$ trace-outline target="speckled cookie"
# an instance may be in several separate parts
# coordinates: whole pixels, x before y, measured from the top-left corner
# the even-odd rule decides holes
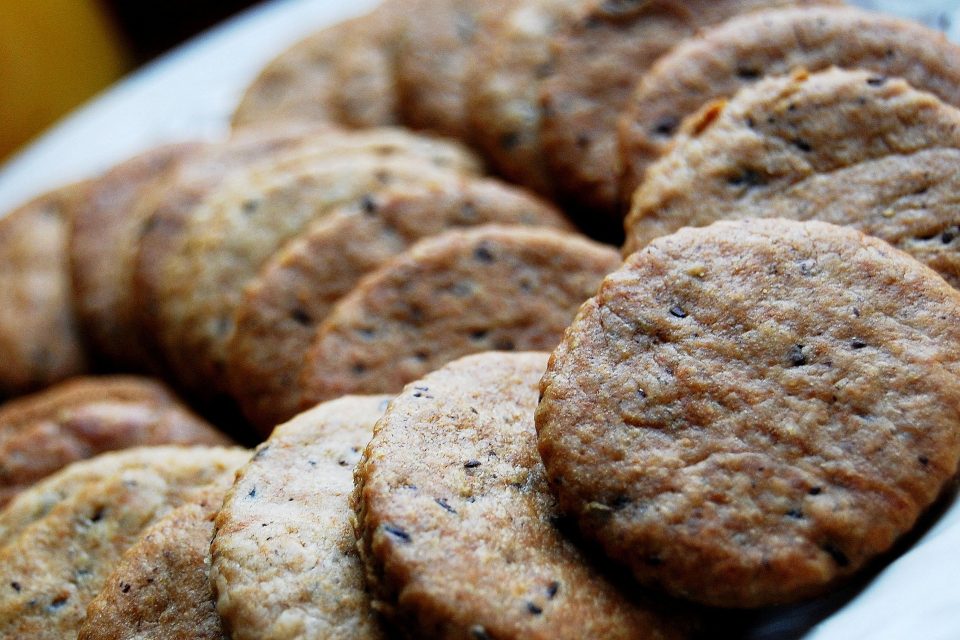
[[[543,195],[552,196],[555,190],[545,167],[540,141],[541,109],[539,99],[539,86],[551,70],[550,36],[591,0],[522,0],[491,25],[484,25],[475,41],[472,55],[468,57],[464,83],[464,96],[469,137],[498,173]]]
[[[265,67],[247,89],[233,116],[233,125],[237,127],[257,123],[288,121],[326,122],[354,126],[377,126],[395,123],[397,115],[394,72],[395,44],[400,25],[389,17],[395,12],[390,7],[398,2],[387,2],[383,7],[363,16],[335,24],[311,35],[281,53]]]
[[[348,498],[353,489],[353,469],[390,397],[386,396],[345,397],[319,406],[278,427],[241,471],[216,520],[216,534],[211,547],[213,555],[212,576],[216,587],[218,609],[234,640],[325,638],[379,639],[386,637],[372,609],[356,547]]]
[[[209,491],[201,500],[178,507],[145,530],[134,544],[127,549],[100,591],[88,605],[86,615],[77,635],[80,640],[227,640],[216,607],[210,575],[210,541],[213,536],[213,520],[223,501],[224,488]]]
[[[630,567],[638,580],[703,603],[732,607],[750,607],[795,601],[824,592],[887,550],[912,527],[956,472],[960,455],[960,294],[934,272],[880,240],[831,224],[772,219],[723,222],[657,239],[605,280],[597,296],[584,306],[550,361],[536,417],[539,447],[551,484],[565,512],[577,517],[584,535],[599,542],[609,556]]]
[[[82,183],[62,188],[34,200],[0,218],[0,358],[0,399],[29,392],[87,370],[87,361],[72,306],[67,250],[69,219],[84,188]]]
[[[448,169],[431,164],[428,160],[406,154],[381,156],[362,151],[353,154],[345,150],[332,156],[286,168],[271,167],[236,173],[195,211],[177,249],[166,257],[158,287],[162,303],[157,311],[158,338],[167,362],[181,384],[200,393],[226,389],[225,347],[233,331],[235,310],[241,301],[243,288],[271,255],[310,224],[344,204],[362,201],[372,190],[392,184],[419,183],[438,175],[453,175]]]
[[[48,512],[25,527],[18,535],[4,538],[0,558],[0,637],[41,639],[75,638],[89,602],[100,590],[124,551],[139,538],[140,532],[172,509],[194,499],[212,483],[225,488],[231,483],[236,469],[249,459],[249,452],[240,449],[167,447],[158,447],[111,454],[102,457],[107,464],[116,464],[116,460],[125,456],[137,459],[140,463],[76,488],[71,496],[53,505]],[[102,459],[95,458],[73,466],[99,465]],[[69,467],[63,473],[77,475]]]
[[[540,134],[549,171],[563,198],[584,210],[584,224],[594,227],[612,220],[618,228],[620,220],[618,180],[620,175],[617,135],[617,118],[628,101],[634,86],[655,61],[677,43],[705,26],[718,23],[740,13],[777,6],[819,4],[818,0],[706,0],[635,2],[593,0],[552,37],[552,74],[542,84],[541,95],[544,111]]]
[[[328,214],[274,255],[247,287],[236,313],[236,328],[226,347],[227,372],[233,397],[237,399],[248,418],[266,434],[276,425],[294,416],[302,405],[296,377],[319,323],[324,319],[336,302],[352,290],[362,276],[406,249],[416,241],[454,227],[468,227],[493,222],[569,229],[569,225],[555,209],[530,195],[496,181],[465,176],[442,175],[435,180],[374,190],[367,197]]]
[[[835,65],[843,68],[868,70],[880,75],[903,78],[916,88],[930,92],[951,105],[960,105],[960,47],[951,43],[940,33],[913,22],[851,8],[809,7],[759,12],[734,19],[683,42],[666,55],[643,77],[620,119],[620,149],[623,168],[621,199],[625,204],[642,181],[646,167],[666,151],[682,119],[713,99],[732,96],[740,89],[765,76],[786,74],[800,68],[813,72]]]
[[[777,217],[820,220],[853,226],[899,247],[933,268],[955,285],[960,284],[960,265],[954,241],[960,233],[960,214],[955,197],[960,184],[957,160],[960,156],[960,111],[939,101],[935,96],[914,90],[902,81],[863,72],[830,70],[817,74],[768,79],[742,91],[728,103],[713,104],[687,122],[674,150],[648,169],[648,179],[637,193],[627,223],[627,254],[659,236],[686,226],[701,226],[721,218]]]
[[[41,392],[0,405],[0,508],[25,488],[71,463],[108,451],[148,445],[173,444],[226,445],[229,439],[189,411],[159,382],[143,378],[114,376],[71,379]]]
[[[411,637],[492,639],[547,638],[663,639],[684,637],[684,631],[635,592],[618,589],[558,527],[561,518],[537,455],[533,416],[537,400],[537,384],[548,362],[546,353],[489,353],[463,358],[411,384],[390,404],[356,470],[357,487],[354,497],[360,553],[366,569],[367,582],[377,598],[376,608]]]
[[[514,226],[487,225],[473,229],[451,231],[422,241],[365,277],[352,292],[339,301],[318,328],[299,374],[304,406],[347,393],[384,393],[400,391],[403,385],[463,355],[489,350],[546,350],[554,348],[582,302],[594,294],[601,279],[621,263],[613,250],[578,235],[544,228],[532,229]]]
[[[201,152],[200,144],[183,143],[157,147],[126,161],[89,183],[71,219],[69,254],[74,307],[94,357],[107,362],[113,367],[132,369],[140,368],[145,359],[138,333],[135,329],[135,294],[132,281],[138,234],[143,221],[137,216],[144,211],[136,205],[141,196],[187,155]]]

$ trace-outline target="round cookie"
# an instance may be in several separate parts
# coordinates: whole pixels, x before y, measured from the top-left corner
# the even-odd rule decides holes
[[[320,325],[303,362],[300,379],[304,406],[347,393],[382,393],[399,391],[403,385],[463,355],[489,350],[545,350],[554,348],[582,302],[594,293],[602,278],[621,264],[614,250],[578,235],[544,228],[531,229],[514,226],[487,225],[472,229],[451,231],[422,241],[364,278],[351,293],[340,300]]]
[[[142,195],[181,159],[201,151],[201,145],[194,143],[180,143],[154,148],[124,162],[89,183],[72,217],[68,247],[74,306],[79,320],[94,357],[107,361],[110,365],[131,369],[140,368],[145,360],[135,323],[135,293],[132,281],[138,234],[143,221],[137,214],[144,211],[136,206]]]
[[[33,391],[86,370],[87,360],[72,307],[70,279],[67,252],[69,219],[85,188],[81,183],[62,188],[38,198],[0,218],[0,318],[0,399]]]
[[[600,542],[607,554],[628,566],[641,583],[655,584],[673,594],[716,606],[750,607],[789,602],[822,593],[887,550],[910,529],[955,474],[960,456],[960,367],[955,346],[960,338],[960,295],[931,270],[883,242],[852,229],[822,223],[773,219],[724,222],[656,239],[605,280],[597,296],[585,305],[553,356],[543,382],[536,418],[540,454],[564,512],[576,516],[585,535]]]
[[[364,584],[363,571],[357,553],[348,498],[353,489],[353,469],[387,403],[389,396],[344,397],[319,406],[278,427],[240,472],[216,519],[216,533],[211,547],[213,555],[212,575],[218,596],[217,607],[234,640],[342,637],[360,639],[385,639]]]
[[[557,526],[561,516],[547,485],[537,453],[533,417],[537,399],[537,383],[546,366],[547,354],[491,352],[459,360],[409,385],[390,404],[356,470],[357,489],[353,497],[360,554],[366,569],[367,583],[377,596],[376,608],[411,637],[450,638],[605,638],[609,639],[680,638],[685,631],[635,593],[618,589]]]
[[[492,24],[483,24],[467,62],[464,83],[464,89],[469,138],[499,173],[512,181],[530,188],[543,195],[552,196],[555,190],[545,167],[540,140],[541,109],[539,99],[539,86],[551,69],[550,36],[590,0],[522,0]]]
[[[227,445],[230,440],[187,409],[159,382],[143,378],[117,377],[75,378],[38,393],[0,405],[0,508],[30,485],[72,463],[108,451],[148,445],[175,444]]]
[[[493,180],[445,175],[423,183],[377,189],[363,199],[331,212],[275,253],[246,288],[243,299],[236,312],[236,328],[226,347],[227,371],[232,395],[240,404],[248,418],[267,435],[274,426],[294,416],[302,407],[296,377],[317,327],[337,301],[352,290],[362,276],[403,251],[418,240],[454,227],[467,227],[493,222],[569,229],[569,225],[555,209],[528,194]]]
[[[770,78],[740,92],[730,102],[711,105],[686,123],[673,150],[648,169],[648,179],[637,193],[627,222],[626,254],[654,239],[685,226],[702,226],[722,218],[776,217],[819,220],[852,226],[883,239],[929,265],[955,285],[960,284],[960,262],[956,249],[960,211],[956,203],[960,174],[954,168],[960,155],[960,112],[927,93],[916,91],[900,80],[882,78],[870,73],[835,69],[808,76],[804,71],[790,77]]]
[[[78,640],[181,640],[188,637],[194,640],[227,640],[216,607],[210,575],[210,541],[213,536],[213,519],[222,503],[224,491],[212,489],[202,500],[178,507],[145,530],[137,541],[127,549],[100,591],[87,607],[86,616],[77,633]]]
[[[842,68],[867,70],[879,75],[902,78],[916,88],[933,93],[949,104],[960,105],[960,47],[949,42],[941,33],[910,21],[851,8],[829,7],[807,7],[757,12],[728,21],[683,42],[661,58],[641,80],[619,121],[622,166],[621,199],[625,204],[642,181],[645,169],[669,148],[674,133],[685,116],[690,115],[712,99],[732,96],[740,89],[765,76],[782,75],[801,68],[813,72],[835,65]]]
[[[166,257],[157,288],[161,304],[157,311],[158,337],[167,363],[184,387],[206,394],[218,390],[226,391],[225,348],[234,328],[234,312],[242,300],[243,288],[271,255],[313,222],[349,202],[361,202],[372,191],[387,185],[425,182],[433,176],[455,175],[452,171],[408,154],[377,155],[364,151],[349,153],[346,149],[334,157],[320,157],[316,161],[298,163],[296,167],[269,166],[236,173],[196,209],[178,247]]]
[[[611,2],[607,0],[590,0],[579,13],[552,37],[552,73],[541,85],[541,99],[545,115],[541,121],[541,141],[548,169],[562,199],[583,210],[584,224],[605,231],[603,227],[611,222],[618,228],[620,220],[618,180],[620,175],[617,134],[617,118],[628,101],[634,86],[659,57],[700,28],[721,22],[737,14],[770,7],[817,4],[819,0],[689,0],[685,2]]]
[[[44,515],[27,526],[15,537],[4,538],[0,556],[0,633],[4,637],[46,639],[75,637],[89,602],[100,590],[124,551],[137,540],[141,531],[180,504],[194,500],[213,483],[225,490],[231,484],[236,469],[249,459],[249,452],[240,449],[160,447],[109,454],[108,464],[125,455],[138,459],[141,463],[77,488],[73,495],[55,505]],[[96,465],[101,461],[96,458],[78,465]]]

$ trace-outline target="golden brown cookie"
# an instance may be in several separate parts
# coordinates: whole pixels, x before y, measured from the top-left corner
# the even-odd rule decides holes
[[[144,531],[136,542],[126,550],[100,591],[88,605],[86,615],[77,635],[80,640],[227,640],[216,607],[210,575],[210,541],[213,536],[213,519],[223,502],[224,488],[209,491],[201,500],[176,508]]]
[[[658,586],[675,595],[718,606],[750,607],[789,602],[824,592],[887,550],[912,527],[956,472],[960,458],[960,294],[930,269],[883,242],[851,229],[819,222],[774,219],[722,222],[656,239],[605,280],[597,296],[585,305],[551,359],[536,417],[539,451],[563,510],[577,518],[585,535],[599,542],[608,555],[629,567],[640,582]]]
[[[336,302],[353,289],[361,277],[421,239],[452,228],[497,223],[570,228],[558,211],[530,195],[493,180],[443,174],[429,181],[373,190],[363,198],[326,215],[274,254],[247,287],[236,313],[236,328],[226,347],[227,371],[231,391],[250,420],[266,435],[276,425],[294,416],[302,405],[296,377],[319,323],[324,319]]]
[[[685,226],[701,226],[722,218],[775,217],[819,220],[852,226],[901,248],[937,271],[953,284],[960,284],[960,265],[955,248],[960,215],[954,194],[960,186],[960,175],[955,169],[960,153],[960,112],[927,93],[916,91],[904,82],[869,73],[831,70],[808,76],[803,71],[793,76],[769,79],[741,92],[727,104],[710,105],[686,124],[673,151],[648,169],[648,180],[637,193],[627,224],[628,239],[624,252],[634,251],[654,238]]]
[[[72,307],[69,265],[67,254],[69,220],[85,187],[80,183],[58,189],[28,203],[0,218],[0,351],[0,399],[33,391],[86,370],[87,360]]]
[[[353,469],[387,403],[388,396],[345,397],[319,406],[278,427],[241,471],[216,520],[212,573],[218,597],[217,606],[234,640],[325,638],[379,639],[386,637],[372,609],[356,547],[348,498],[353,489]]]
[[[174,508],[199,496],[213,483],[225,489],[232,483],[235,470],[250,458],[246,450],[203,447],[156,447],[109,454],[73,465],[60,473],[77,475],[73,467],[87,467],[101,464],[114,465],[125,457],[141,461],[120,471],[77,487],[70,496],[60,501],[14,536],[3,538],[0,561],[0,636],[14,638],[50,639],[75,637],[90,601],[100,590],[124,551],[137,540],[141,531]]]
[[[868,70],[878,75],[902,78],[918,89],[933,93],[949,104],[960,105],[960,47],[947,41],[943,34],[913,22],[853,8],[827,7],[807,7],[759,12],[733,19],[687,40],[662,57],[641,80],[619,121],[621,159],[623,164],[620,199],[628,205],[630,197],[642,181],[646,167],[665,152],[681,122],[711,100],[730,96],[764,76],[783,75],[800,68],[813,72],[833,65],[844,68]]]
[[[582,209],[585,226],[601,228],[605,223],[618,228],[621,218],[618,184],[620,173],[617,137],[617,118],[627,103],[635,85],[656,60],[678,42],[706,26],[718,23],[738,14],[768,7],[820,4],[818,0],[661,0],[650,2],[593,0],[551,38],[553,53],[551,75],[542,82],[541,95],[544,111],[540,132],[545,157],[551,176],[563,199]]]
[[[423,240],[365,277],[352,292],[339,301],[318,328],[299,374],[304,406],[347,393],[396,393],[403,385],[463,355],[489,350],[546,350],[554,348],[582,302],[594,293],[601,279],[621,263],[613,250],[576,234],[515,226],[487,225],[473,229],[452,231]]]
[[[159,382],[145,378],[115,376],[111,377],[74,378],[41,392],[0,405],[0,507],[30,485],[72,463],[108,451],[148,445],[175,444],[226,445],[229,439],[195,415],[183,405]]]
[[[130,369],[142,368],[144,360],[138,333],[135,329],[133,271],[137,245],[137,235],[143,222],[138,216],[144,210],[137,206],[139,200],[148,189],[182,159],[201,150],[201,144],[181,143],[154,148],[124,162],[89,183],[72,217],[68,247],[74,306],[93,356],[112,365]]]
[[[561,518],[537,454],[533,415],[537,400],[537,384],[547,363],[547,354],[492,352],[461,359],[409,385],[389,406],[356,470],[357,489],[353,497],[360,553],[366,569],[367,582],[377,598],[376,608],[410,637],[491,639],[548,638],[664,639],[685,637],[684,630],[636,593],[618,589],[557,526]]]

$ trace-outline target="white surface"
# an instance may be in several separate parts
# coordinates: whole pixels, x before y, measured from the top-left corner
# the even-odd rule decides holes
[[[0,214],[36,194],[69,181],[94,174],[131,155],[160,142],[219,135],[226,131],[228,118],[241,93],[263,64],[292,42],[320,26],[363,12],[377,0],[352,0],[349,5],[337,0],[282,0],[251,11],[205,35],[129,77],[69,117],[0,169]],[[803,637],[813,640],[897,640],[918,638],[925,640],[960,640],[960,500],[956,502],[913,548],[879,574],[858,596]],[[862,0],[852,3],[910,16],[947,30],[953,39],[960,40],[960,0]],[[749,635],[755,638],[799,637],[803,629],[832,608],[829,601],[807,604],[760,620]]]

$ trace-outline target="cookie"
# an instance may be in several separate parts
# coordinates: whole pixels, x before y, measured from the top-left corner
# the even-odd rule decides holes
[[[363,572],[356,549],[348,498],[353,489],[353,469],[390,397],[353,397],[342,398],[319,406],[278,427],[240,472],[216,519],[216,533],[211,547],[213,555],[212,576],[216,586],[218,609],[234,640],[340,637],[362,639],[385,638],[364,585]]]
[[[813,219],[854,226],[865,233],[878,236],[934,268],[951,283],[960,284],[960,264],[955,251],[960,214],[954,203],[960,177],[952,168],[960,154],[960,112],[927,93],[916,91],[900,80],[883,78],[867,72],[833,70],[811,75],[804,73],[766,80],[740,92],[728,103],[709,106],[687,123],[673,151],[648,169],[648,180],[637,193],[627,224],[626,252],[634,251],[656,237],[686,226],[702,226],[723,218],[774,217]]]
[[[452,231],[421,241],[364,278],[352,292],[339,301],[319,326],[303,362],[300,379],[304,406],[349,393],[383,393],[400,391],[403,385],[461,356],[487,350],[545,350],[554,348],[582,302],[594,293],[601,279],[621,263],[613,250],[578,235],[547,229],[533,229],[503,225],[487,225],[473,229]]]
[[[646,168],[667,150],[683,118],[713,99],[728,97],[765,76],[786,74],[801,68],[813,72],[835,65],[842,68],[867,70],[883,76],[898,77],[954,106],[960,104],[960,47],[949,42],[941,33],[910,21],[851,8],[809,7],[758,12],[734,19],[687,40],[662,57],[641,80],[619,121],[620,149],[623,168],[621,200],[629,206],[629,198],[641,183]]]
[[[72,305],[67,247],[69,218],[85,188],[82,183],[62,188],[33,200],[0,219],[0,319],[0,399],[33,391],[86,370],[88,365]]]
[[[882,241],[825,222],[773,219],[722,222],[660,238],[630,257],[583,308],[553,356],[543,381],[536,419],[540,454],[563,510],[579,519],[581,530],[644,583],[655,584],[673,594],[716,606],[749,607],[791,602],[825,592],[887,550],[911,528],[956,472],[960,455],[960,370],[955,346],[960,338],[960,295],[931,270]]]
[[[223,500],[223,490],[213,490],[200,501],[187,504],[175,509],[145,530],[134,544],[127,549],[100,591],[87,607],[86,616],[77,633],[78,640],[180,640],[187,637],[196,640],[227,640],[216,607],[210,576],[210,541],[213,536],[213,519]]]
[[[454,227],[473,226],[492,222],[570,228],[558,211],[534,197],[493,180],[443,175],[432,181],[374,190],[367,197],[331,212],[275,254],[247,287],[236,313],[236,327],[226,347],[227,370],[232,396],[238,400],[247,417],[265,433],[297,413],[301,406],[296,376],[318,325],[336,302],[353,289],[359,279],[418,240]]]
[[[619,203],[618,179],[620,174],[617,137],[617,118],[627,103],[635,85],[657,59],[681,40],[694,34],[696,30],[744,12],[778,6],[819,4],[816,0],[699,0],[684,2],[615,2],[592,0],[574,19],[552,36],[552,74],[544,80],[540,90],[545,115],[541,122],[541,139],[548,168],[562,199],[583,210],[584,224],[600,230],[605,224],[617,228],[622,218]]]
[[[411,384],[389,406],[356,470],[357,487],[354,497],[360,553],[378,610],[411,637],[450,638],[588,638],[629,639],[685,637],[684,630],[636,593],[619,589],[558,527],[562,517],[548,488],[536,449],[533,415],[537,400],[537,383],[547,364],[546,353],[489,353],[463,358]]]
[[[545,166],[540,141],[541,110],[539,100],[539,86],[551,70],[550,36],[571,18],[590,0],[522,0],[491,25],[484,24],[475,40],[465,73],[464,92],[469,138],[498,173],[549,198],[555,190]]]
[[[373,190],[389,184],[418,183],[429,179],[431,175],[453,175],[450,171],[409,154],[376,155],[363,150],[352,154],[346,147],[333,155],[320,156],[313,162],[301,162],[295,167],[272,166],[238,173],[227,180],[193,214],[179,246],[166,257],[157,287],[161,304],[157,311],[158,336],[167,364],[184,387],[205,394],[216,390],[225,391],[225,347],[234,327],[234,311],[241,300],[244,286],[274,252],[313,222],[338,207],[353,201],[359,202]]]
[[[200,150],[202,146],[193,142],[156,147],[124,162],[89,183],[71,221],[68,247],[74,307],[94,357],[105,361],[115,368],[137,369],[144,361],[138,334],[134,329],[134,291],[132,280],[137,234],[143,221],[137,217],[137,202],[145,191],[183,158]]]
[[[75,637],[90,601],[100,590],[124,551],[135,542],[143,530],[172,509],[197,497],[213,483],[225,490],[232,481],[235,470],[249,459],[249,453],[242,449],[159,447],[112,454],[102,457],[110,465],[123,456],[139,459],[141,463],[79,487],[70,497],[56,504],[44,515],[27,526],[15,537],[5,537],[0,553],[0,635],[7,637],[44,639]],[[73,466],[100,464],[102,459],[95,458]]]
[[[38,393],[0,405],[0,507],[30,485],[72,463],[108,451],[148,445],[173,444],[226,445],[229,439],[189,411],[161,383],[145,378],[115,376],[91,378],[75,378]]]

